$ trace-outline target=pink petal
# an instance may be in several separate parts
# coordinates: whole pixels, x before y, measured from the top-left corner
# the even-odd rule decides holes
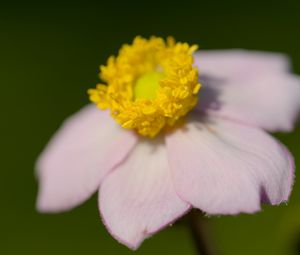
[[[197,64],[204,79],[202,93],[200,92],[200,101],[199,108],[207,111],[211,114],[226,117],[264,128],[271,131],[290,131],[293,127],[296,120],[300,112],[300,77],[288,73],[289,65],[288,60],[284,55],[237,50],[201,52],[197,54],[196,59]]]
[[[181,198],[209,214],[236,214],[241,212],[252,213],[259,210],[261,200],[274,204],[278,204],[288,199],[293,181],[293,159],[284,147],[262,130],[223,119],[213,118],[196,122],[195,118],[184,127],[166,137],[169,160],[173,175],[176,190]]]
[[[283,54],[277,53],[263,52],[247,50],[237,49],[231,50],[214,50],[198,51],[195,55],[195,61],[198,66],[200,70],[200,74],[204,74],[218,78],[223,78],[231,80],[234,79],[245,80],[245,78],[255,79],[259,79],[260,76],[266,74],[266,73],[275,74],[278,72],[288,72],[290,68],[289,60],[287,56]]]
[[[37,206],[39,211],[52,212],[67,210],[81,203],[91,196],[98,188],[103,176],[125,157],[136,142],[136,136],[131,133],[120,128],[113,119],[109,117],[109,113],[99,110],[93,105],[89,105],[81,110],[65,121],[61,128],[57,132],[39,158],[37,164],[37,168],[40,185]]]
[[[124,163],[120,165],[106,177],[101,185],[99,200],[100,211],[104,222],[109,231],[118,241],[132,249],[136,249],[144,239],[172,222],[183,214],[189,209],[189,205],[181,200],[175,192],[170,176],[170,170],[168,165],[165,144],[160,142],[147,140],[148,141],[142,141],[137,145]]]

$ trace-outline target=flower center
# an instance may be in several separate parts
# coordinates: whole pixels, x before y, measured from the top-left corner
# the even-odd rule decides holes
[[[165,77],[164,73],[155,71],[153,71],[145,74],[138,78],[134,86],[133,90],[134,98],[137,99],[137,98],[150,99],[150,100],[155,98],[157,94],[157,90],[159,87],[159,81],[163,79]]]
[[[174,39],[170,38],[165,42],[162,38],[152,37],[148,40],[140,37],[136,37],[131,45],[126,44],[121,48],[117,57],[111,56],[108,60],[106,66],[101,66],[100,71],[100,78],[107,84],[98,84],[96,88],[89,90],[90,100],[96,104],[101,110],[110,109],[111,116],[124,128],[133,129],[143,136],[154,137],[165,127],[174,125],[181,117],[185,115],[194,108],[198,101],[198,93],[200,86],[198,79],[198,72],[197,68],[193,66],[193,53],[197,48],[197,46],[190,46],[186,43],[175,43]]]

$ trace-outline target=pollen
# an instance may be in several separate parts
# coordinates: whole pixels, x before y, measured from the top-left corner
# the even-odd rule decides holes
[[[193,52],[197,49],[196,45],[190,46],[186,43],[177,42],[170,36],[166,41],[158,37],[153,37],[147,39],[137,36],[131,45],[126,44],[122,46],[117,57],[113,56],[109,58],[106,65],[100,67],[100,78],[104,84],[98,84],[95,88],[88,91],[91,101],[97,105],[100,109],[105,110],[109,109],[112,117],[124,128],[136,130],[141,136],[154,137],[161,131],[168,127],[172,126],[182,117],[195,107],[198,101],[198,93],[201,86],[198,80],[198,72],[197,68],[193,66]]]

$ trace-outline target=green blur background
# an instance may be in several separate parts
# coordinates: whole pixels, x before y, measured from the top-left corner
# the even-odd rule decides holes
[[[0,4],[0,45],[1,131],[0,212],[0,254],[11,255],[20,254],[25,255],[132,254],[130,250],[119,244],[108,234],[100,220],[95,196],[81,206],[69,212],[56,215],[40,215],[35,210],[35,202],[37,191],[37,183],[34,176],[34,162],[48,140],[63,120],[88,102],[86,90],[98,82],[98,66],[105,63],[108,56],[115,53],[123,43],[128,43],[137,35],[147,36],[154,35],[166,37],[171,34],[178,40],[199,44],[201,49],[242,48],[284,52],[291,56],[295,72],[300,73],[300,1],[196,1],[119,1],[77,1],[68,2],[40,1],[12,1]],[[276,207],[264,206],[263,211],[255,215],[245,215],[207,218],[213,243],[220,255],[290,255],[299,254],[300,240],[300,184],[296,181],[290,202],[286,205]],[[197,254],[188,229],[183,224],[178,224],[162,231],[144,242],[136,254]],[[294,154],[297,166],[300,162],[300,124],[292,134],[275,134]]]

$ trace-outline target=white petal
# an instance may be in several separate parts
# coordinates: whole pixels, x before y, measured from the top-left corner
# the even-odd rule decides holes
[[[170,170],[168,165],[165,144],[160,142],[147,140],[139,143],[134,149],[125,162],[121,164],[111,173],[104,179],[100,189],[99,205],[103,220],[110,233],[118,240],[132,249],[136,249],[144,239],[172,222],[183,214],[189,209],[189,205],[181,200],[175,192],[170,175]]]
[[[293,161],[291,156],[279,143],[266,133],[261,130],[226,120],[218,119],[211,119],[199,122],[195,118],[183,128],[174,132],[167,137],[167,145],[170,164],[174,178],[175,187],[181,198],[209,214],[235,214],[243,212],[252,213],[259,210],[261,200],[266,200],[272,204],[278,204],[288,199],[293,181]]]
[[[103,177],[110,170],[118,163],[124,159],[136,142],[137,139],[135,135],[128,131],[121,129],[110,116],[108,112],[99,110],[93,105],[89,105],[66,120],[62,126],[57,132],[39,158],[37,164],[37,172],[39,179],[39,192],[37,206],[40,211],[51,212],[61,211],[69,209],[81,203],[91,196],[98,188]]]
[[[286,55],[278,53],[263,52],[238,49],[234,49],[232,50],[214,50],[198,51],[195,55],[195,61],[197,66],[199,66],[200,74],[204,74],[210,76],[218,78],[243,80],[246,78],[255,80],[266,73],[275,74],[278,72],[288,72],[290,68],[290,63],[288,58]]]
[[[237,50],[229,50],[225,51],[199,52],[195,58],[200,70],[200,77],[202,76],[202,83],[203,87],[200,91],[200,96],[199,109],[205,110],[210,113],[236,120],[260,127],[270,131],[290,131],[294,126],[296,120],[299,116],[300,110],[300,78],[288,72],[289,67],[288,60],[284,55]]]

